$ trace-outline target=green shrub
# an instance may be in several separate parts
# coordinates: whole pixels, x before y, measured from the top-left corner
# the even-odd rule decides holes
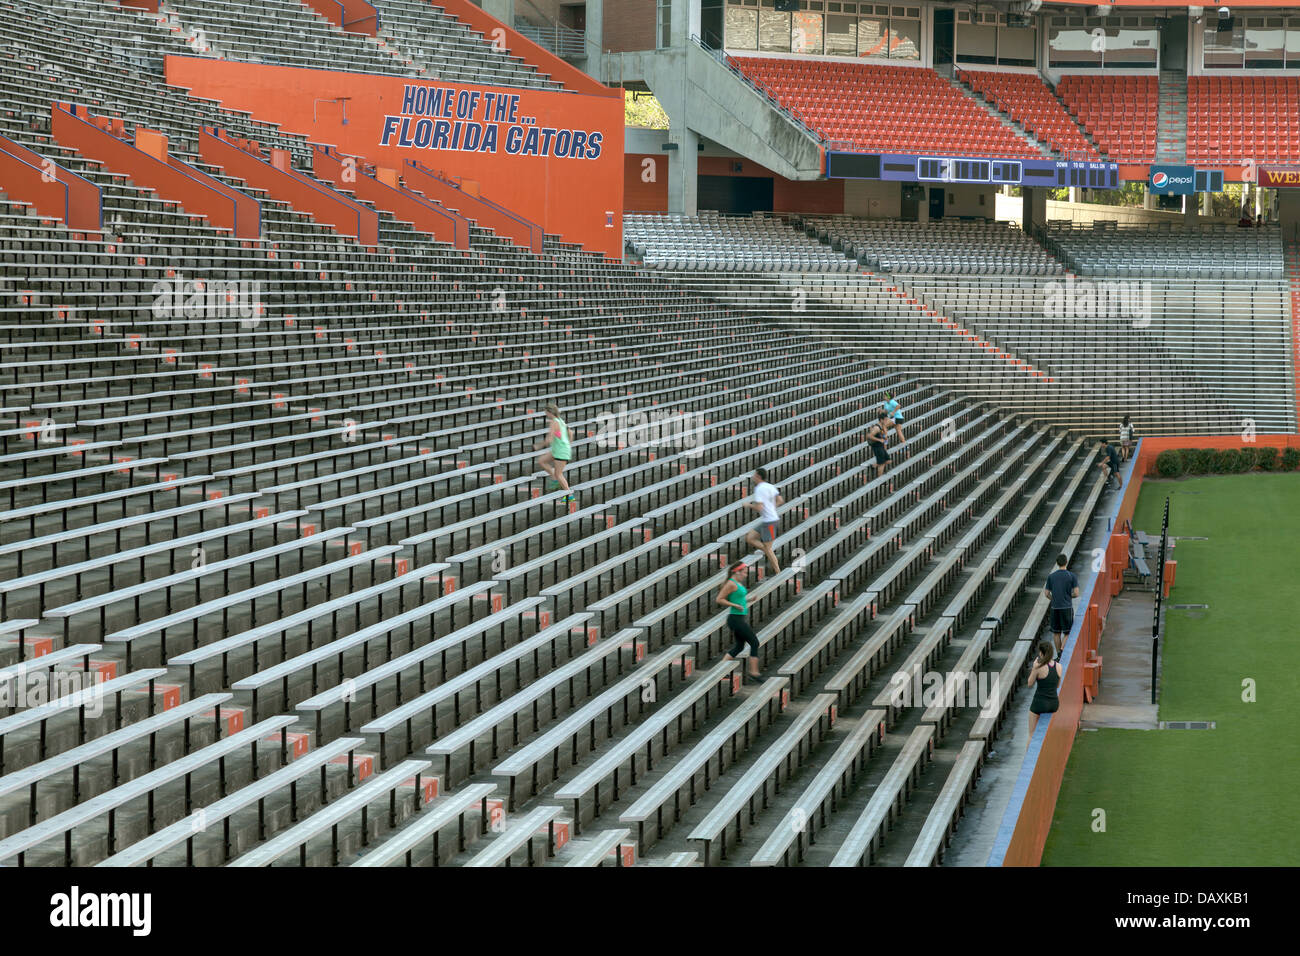
[[[1259,449],[1254,445],[1247,445],[1238,450],[1240,460],[1237,472],[1248,472],[1254,469],[1258,461],[1258,455]]]
[[[1272,471],[1277,467],[1278,449],[1272,447],[1258,448],[1257,457],[1257,465],[1263,471]]]
[[[1185,464],[1181,451],[1176,449],[1168,449],[1159,453],[1155,463],[1157,472],[1161,477],[1170,478],[1180,477],[1185,471]]]
[[[1223,474],[1233,474],[1240,473],[1243,469],[1243,458],[1241,450],[1236,448],[1228,448],[1220,452],[1217,464],[1216,472]]]
[[[1189,448],[1182,450],[1186,473],[1190,475],[1202,475],[1206,474],[1211,463],[1213,453],[1200,449]]]
[[[1289,447],[1281,453],[1279,470],[1286,471],[1294,471],[1300,464],[1300,449]]]

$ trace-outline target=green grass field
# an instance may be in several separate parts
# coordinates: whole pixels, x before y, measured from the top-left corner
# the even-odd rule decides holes
[[[1071,753],[1043,859],[1043,865],[1169,865],[1173,866],[1292,865],[1300,864],[1300,828],[1295,827],[1300,790],[1300,475],[1257,474],[1144,483],[1133,527],[1158,534],[1165,496],[1171,497],[1171,535],[1204,536],[1210,540],[1177,543],[1177,577],[1171,603],[1209,605],[1209,611],[1169,610],[1166,618],[1159,706],[1160,720],[1215,720],[1217,730],[1102,730],[1079,733]],[[1243,702],[1243,680],[1254,680],[1255,703]],[[1105,810],[1105,833],[1093,831],[1094,810]]]

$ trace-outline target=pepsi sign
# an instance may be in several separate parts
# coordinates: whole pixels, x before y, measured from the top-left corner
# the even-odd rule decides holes
[[[1193,166],[1179,165],[1153,165],[1150,169],[1148,184],[1151,193],[1162,195],[1182,195],[1195,193],[1195,170]]]

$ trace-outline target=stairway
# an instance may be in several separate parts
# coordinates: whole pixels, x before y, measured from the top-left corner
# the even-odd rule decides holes
[[[975,102],[1002,125],[1010,130],[1018,137],[1045,157],[1053,157],[1052,150],[1017,123],[965,83],[950,76],[944,77],[951,86]]]
[[[1185,70],[1162,70],[1159,76],[1159,115],[1157,133],[1156,161],[1160,163],[1182,164],[1186,162],[1188,85]]]
[[[1090,130],[1078,117],[1071,106],[1059,93],[1056,86],[1043,77],[1043,81],[1068,117],[1072,120],[1082,136],[1089,143],[1100,159],[1107,159],[1106,153],[1098,143]]]

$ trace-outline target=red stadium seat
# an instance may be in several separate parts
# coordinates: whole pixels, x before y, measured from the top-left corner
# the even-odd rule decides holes
[[[732,57],[730,62],[825,137],[857,148],[905,153],[938,152],[1033,158],[1040,153],[930,69],[857,63],[840,64],[753,57]]]

